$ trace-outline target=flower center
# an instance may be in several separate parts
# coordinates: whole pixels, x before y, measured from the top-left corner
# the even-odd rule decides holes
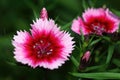
[[[104,27],[105,26],[100,24],[100,23],[96,23],[91,25],[93,32],[99,35],[103,35],[101,34],[105,31]]]
[[[52,54],[53,50],[52,45],[50,42],[41,40],[40,41],[34,44],[33,48],[35,51],[37,55],[37,57],[41,57],[43,55],[48,55]]]

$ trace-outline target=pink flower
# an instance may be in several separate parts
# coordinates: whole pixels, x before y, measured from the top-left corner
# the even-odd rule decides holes
[[[44,20],[42,16],[41,18],[36,20],[31,26],[32,26],[32,29],[29,31],[32,33],[30,33],[26,31],[17,31],[17,35],[14,35],[14,37],[12,43],[15,48],[14,54],[14,58],[19,62],[24,63],[22,64],[27,64],[32,67],[35,68],[39,66],[40,67],[42,67],[50,69],[55,69],[62,65],[68,58],[72,52],[74,45],[74,41],[72,41],[73,37],[70,37],[70,34],[68,32],[60,31],[60,28],[55,24],[53,20],[49,19],[49,21],[47,18],[45,19]]]
[[[119,21],[118,17],[113,14],[113,13],[108,10],[110,9],[97,8],[99,9],[90,8],[92,9],[87,9],[83,14],[83,16],[82,14],[83,19],[79,17],[73,21],[72,27],[71,29],[75,32],[81,35],[81,31],[83,35],[93,34],[102,35],[102,33],[112,33],[118,30],[119,26]]]

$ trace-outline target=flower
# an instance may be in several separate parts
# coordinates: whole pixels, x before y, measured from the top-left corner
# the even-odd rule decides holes
[[[119,26],[119,21],[120,21],[117,16],[116,16],[110,11],[109,10],[109,9],[98,8],[98,9],[91,8],[89,9],[88,9],[83,13],[82,18],[78,17],[78,19],[76,19],[73,21],[71,29],[75,32],[81,35],[81,32],[84,36],[85,35],[93,34],[102,35],[102,33],[112,33],[118,30]]]
[[[80,61],[79,69],[82,70],[80,69],[85,69],[87,66],[90,58],[91,52],[90,51],[86,51],[82,57]]]
[[[17,31],[17,35],[14,35],[14,37],[12,43],[15,48],[14,54],[14,58],[19,62],[24,63],[22,64],[27,64],[32,67],[34,68],[38,67],[42,67],[50,69],[55,69],[62,65],[68,58],[72,52],[74,45],[74,41],[72,41],[73,37],[71,37],[69,33],[64,31],[60,31],[60,29],[54,22],[54,20],[50,19],[48,20],[46,16],[45,17],[41,17],[38,19],[32,24],[31,25],[32,29],[29,31],[32,33],[30,33],[26,31]]]

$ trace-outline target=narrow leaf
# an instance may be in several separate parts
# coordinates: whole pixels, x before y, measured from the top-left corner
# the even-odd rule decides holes
[[[114,68],[116,69],[107,70],[110,72],[120,72],[120,69],[118,68]]]
[[[33,4],[33,2],[25,0],[26,5],[32,9],[33,11],[33,12],[35,19],[38,18],[39,13],[38,13],[36,9],[38,8],[34,5],[36,4]]]
[[[112,57],[114,50],[114,45],[109,45],[108,49],[108,53],[106,63],[108,64],[110,61]]]
[[[105,36],[101,37],[105,40],[108,40],[106,41],[110,42],[110,38]]]
[[[85,9],[89,8],[88,7],[86,0],[82,0],[83,8]]]
[[[98,39],[93,41],[88,45],[91,46],[92,46],[100,41],[102,39]]]
[[[79,66],[79,62],[72,56],[71,55],[71,59],[74,65],[77,67]]]
[[[12,66],[16,66],[16,63],[12,62],[8,62],[8,60],[6,63]]]
[[[99,65],[97,66],[88,67],[84,70],[86,71],[90,71],[94,70],[99,69],[105,66],[106,65]]]
[[[116,66],[120,67],[120,60],[118,59],[113,59],[112,61]]]
[[[63,31],[64,30],[69,29],[72,22],[70,22],[65,25],[61,27]]]
[[[98,79],[120,79],[120,73],[116,73],[106,72],[102,72],[98,73],[69,73],[72,75],[76,77],[85,78]]]
[[[110,9],[118,16],[120,16],[120,11],[114,9]]]
[[[90,7],[94,7],[95,3],[96,2],[92,0],[88,0],[88,2],[90,6]]]
[[[80,31],[81,35],[81,40],[83,44],[85,39],[85,38],[83,33],[81,29]]]
[[[120,45],[120,41],[117,41],[116,44]]]

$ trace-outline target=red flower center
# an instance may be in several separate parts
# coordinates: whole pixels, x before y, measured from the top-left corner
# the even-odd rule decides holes
[[[34,51],[36,52],[38,57],[41,57],[43,55],[48,55],[52,53],[53,51],[52,44],[49,42],[43,41],[45,40],[40,40],[40,41],[34,44],[33,47]]]
[[[102,35],[102,33],[110,30],[113,29],[114,23],[113,21],[108,19],[103,16],[99,17],[93,17],[89,18],[88,22],[86,24],[88,27],[87,28],[89,32],[94,33],[100,35]]]
[[[27,40],[28,42],[27,41],[25,49],[27,52],[26,57],[31,59],[31,60],[35,62],[33,63],[44,61],[52,62],[54,60],[61,57],[61,52],[63,48],[63,46],[60,42],[59,38],[56,37],[54,33],[50,32],[52,33],[47,33],[44,31],[40,33],[35,33],[37,34],[33,36],[35,37],[31,39],[31,38]]]
[[[92,29],[92,33],[93,32],[100,35],[105,31],[104,26],[105,25],[101,24],[98,22],[99,23],[94,23],[90,25],[90,28]]]

